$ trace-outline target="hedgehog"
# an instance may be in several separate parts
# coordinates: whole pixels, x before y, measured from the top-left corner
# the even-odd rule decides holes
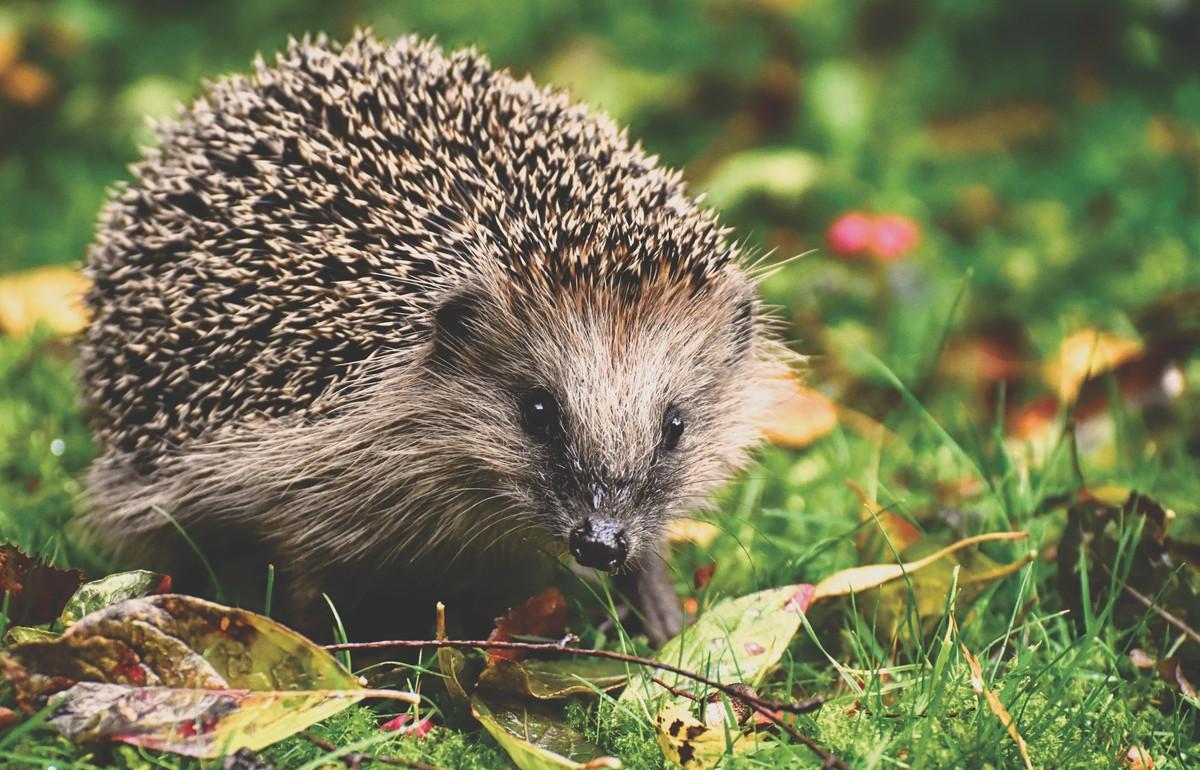
[[[433,42],[410,37],[389,44],[362,30],[342,45],[321,36],[292,40],[271,65],[258,56],[252,74],[224,77],[157,131],[158,140],[109,198],[86,261],[91,319],[80,346],[80,372],[100,454],[89,472],[82,526],[94,542],[125,560],[188,574],[202,553],[218,576],[274,564],[279,612],[301,629],[328,628],[327,598],[360,631],[391,618],[431,618],[436,599],[482,620],[562,576],[565,564],[611,573],[652,642],[678,632],[682,614],[664,555],[666,526],[706,506],[715,489],[748,463],[777,380],[792,364],[757,294],[757,270],[675,171],[663,167],[610,119],[492,65],[473,49],[446,54]]]

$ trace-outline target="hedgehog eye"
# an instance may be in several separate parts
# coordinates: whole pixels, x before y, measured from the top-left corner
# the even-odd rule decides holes
[[[520,406],[522,425],[525,431],[532,436],[541,440],[545,440],[559,423],[559,413],[557,404],[553,396],[543,387],[534,387],[525,392],[521,397]]]
[[[662,448],[667,451],[674,450],[678,445],[685,427],[685,422],[683,418],[673,406],[667,413],[664,419],[662,441]]]

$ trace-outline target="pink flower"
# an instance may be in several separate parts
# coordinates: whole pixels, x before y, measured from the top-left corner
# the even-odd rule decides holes
[[[879,261],[888,263],[896,261],[910,252],[918,245],[921,236],[919,227],[912,219],[899,215],[885,215],[875,218],[872,236],[870,240],[870,253]]]
[[[832,249],[841,256],[855,256],[864,252],[871,244],[873,239],[874,223],[869,215],[860,211],[852,211],[837,217],[827,230],[827,239]]]
[[[916,248],[921,238],[920,228],[912,219],[902,215],[892,214],[873,216],[861,211],[852,211],[839,216],[830,226],[827,232],[827,239],[834,252],[839,256],[850,257],[868,256],[876,262],[887,264],[897,261]]]

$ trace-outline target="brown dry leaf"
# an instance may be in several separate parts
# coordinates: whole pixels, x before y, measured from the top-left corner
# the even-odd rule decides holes
[[[815,585],[812,601],[866,591],[919,570],[954,552],[978,543],[990,541],[1007,541],[1021,539],[1027,537],[1028,533],[1021,531],[987,533],[965,538],[925,557],[911,562],[899,564],[875,564],[841,570],[827,577]]]
[[[510,641],[519,636],[533,636],[556,639],[561,638],[565,633],[567,617],[567,600],[557,588],[551,587],[531,597],[521,604],[512,608],[503,616],[495,619],[495,627],[487,641]],[[489,650],[489,660],[500,659],[518,660],[523,656],[517,650]]]
[[[1017,746],[1025,766],[1029,770],[1033,770],[1026,743],[1019,733],[1011,716],[997,695],[986,686],[981,666],[977,659],[960,640],[960,649],[971,670],[971,685],[974,691],[985,698],[989,708],[1005,727]]]
[[[1044,366],[1044,379],[1049,386],[1055,389],[1061,402],[1068,403],[1074,400],[1083,384],[1094,375],[1117,367],[1141,353],[1142,343],[1092,329],[1083,329],[1064,340],[1055,358]]]
[[[837,408],[829,398],[814,390],[804,387],[793,375],[778,381],[778,398],[763,428],[767,439],[778,445],[795,449],[804,448],[832,431],[838,424]]]
[[[48,267],[0,277],[0,331],[18,337],[27,335],[39,322],[59,334],[72,335],[83,329],[88,319],[82,299],[89,285],[78,271],[63,267]]]

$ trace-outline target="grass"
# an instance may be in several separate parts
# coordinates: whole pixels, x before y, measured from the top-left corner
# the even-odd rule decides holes
[[[959,532],[1018,527],[1030,531],[1043,556],[951,610],[943,598],[936,611],[918,617],[904,590],[815,609],[767,692],[781,696],[832,695],[830,703],[797,725],[856,767],[1019,767],[1022,760],[1005,728],[971,688],[960,642],[982,660],[987,685],[1007,705],[1037,767],[1120,767],[1118,759],[1132,744],[1146,747],[1162,767],[1185,767],[1196,760],[1197,702],[1181,697],[1156,675],[1133,667],[1128,651],[1139,646],[1158,658],[1174,653],[1180,641],[1148,612],[1134,619],[1116,612],[1119,593],[1084,584],[1081,591],[1106,597],[1080,619],[1066,612],[1054,554],[1066,525],[1064,506],[1047,501],[1080,488],[1079,471],[1090,486],[1118,484],[1142,490],[1185,513],[1200,491],[1182,436],[1160,435],[1151,443],[1136,411],[1114,410],[1125,444],[1086,457],[1078,470],[1062,447],[1039,463],[1024,463],[1003,443],[983,439],[990,432],[951,410],[947,419],[906,394],[886,420],[895,438],[883,446],[842,427],[801,453],[768,447],[756,469],[722,495],[719,536],[707,547],[686,546],[672,558],[678,584],[701,601],[794,582],[814,582],[835,569],[860,563],[854,536],[861,528],[858,499],[844,481],[853,478],[887,506],[932,529],[927,540],[937,544]],[[86,440],[74,402],[69,366],[61,343],[44,337],[24,341],[0,340],[0,381],[7,383],[3,430],[17,440],[5,442],[4,535],[64,563],[86,563],[58,533],[78,488],[77,475],[87,461]],[[381,715],[357,706],[321,725],[316,732],[339,747],[370,743],[370,750],[458,768],[503,767],[507,760],[488,736],[456,726],[439,728],[426,740],[392,738],[378,731]],[[186,768],[198,764],[133,748],[75,747],[42,728],[7,736],[0,750],[11,766],[74,766],[82,768]],[[573,707],[572,720],[630,768],[658,768],[663,761],[646,723],[603,704]],[[738,767],[814,766],[802,748],[778,741],[726,763]],[[318,767],[322,750],[296,737],[265,752],[282,767]],[[942,483],[984,476],[958,516],[947,516],[933,491]],[[1128,547],[1138,536],[1132,521],[1121,531],[1127,551],[1111,565],[1116,585],[1135,567]],[[713,561],[719,566],[711,583],[697,593],[687,585],[693,570]],[[986,553],[1000,563],[1014,562],[1028,545],[993,544]],[[1175,526],[1194,533],[1196,521],[1183,514]],[[71,443],[60,452],[51,450],[56,438]],[[414,685],[430,676],[414,669]],[[891,386],[903,387],[888,371]]]

